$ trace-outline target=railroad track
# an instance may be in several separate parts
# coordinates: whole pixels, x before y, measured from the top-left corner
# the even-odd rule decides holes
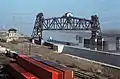
[[[92,76],[79,71],[75,71],[74,69],[74,73],[77,78],[78,79],[100,79],[96,76]]]
[[[91,75],[89,75],[85,73],[78,71],[74,70],[74,74],[77,79],[100,79],[98,77]],[[7,78],[9,75],[5,72],[1,74],[0,75],[0,79],[2,78],[3,79],[7,79]],[[0,57],[3,56],[5,56],[5,53],[0,53]],[[1,67],[0,65],[0,71],[1,69],[2,65]],[[11,57],[11,54],[10,55]]]

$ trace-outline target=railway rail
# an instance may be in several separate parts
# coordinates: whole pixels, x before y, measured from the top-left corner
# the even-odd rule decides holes
[[[96,76],[89,75],[87,74],[79,71],[75,71],[74,69],[74,74],[76,78],[77,79],[100,79]]]
[[[90,75],[75,69],[73,69],[74,72],[75,79],[102,79],[94,75]],[[11,78],[7,78],[11,76],[7,73],[6,70],[3,68],[3,66],[0,65],[0,79],[11,79]],[[6,56],[11,58],[16,58],[16,56],[18,54],[9,51],[9,52],[7,52],[6,54],[5,53],[0,53],[0,56]],[[67,67],[75,68],[75,67],[67,66]],[[13,78],[12,79],[13,79]]]

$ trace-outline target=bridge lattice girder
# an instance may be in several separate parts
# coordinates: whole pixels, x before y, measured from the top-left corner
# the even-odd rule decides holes
[[[91,25],[90,21],[91,22],[90,20],[82,19],[74,17],[55,17],[53,18],[45,19],[43,23],[43,30],[90,30],[91,28],[90,23]]]

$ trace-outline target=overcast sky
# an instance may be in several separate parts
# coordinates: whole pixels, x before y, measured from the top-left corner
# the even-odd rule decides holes
[[[57,16],[61,16],[65,13],[67,12],[71,12],[76,16],[83,18],[90,18],[90,16],[95,14],[99,16],[101,25],[102,30],[103,29],[120,29],[120,0],[0,0],[0,26],[5,26],[3,27],[9,28],[13,27],[18,29],[20,31],[26,34],[31,34],[31,33],[33,29],[35,17],[37,13],[42,12],[44,13],[45,18]]]

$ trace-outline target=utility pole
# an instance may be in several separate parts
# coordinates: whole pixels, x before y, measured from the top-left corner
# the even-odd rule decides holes
[[[31,52],[31,43],[29,41],[29,56]]]

